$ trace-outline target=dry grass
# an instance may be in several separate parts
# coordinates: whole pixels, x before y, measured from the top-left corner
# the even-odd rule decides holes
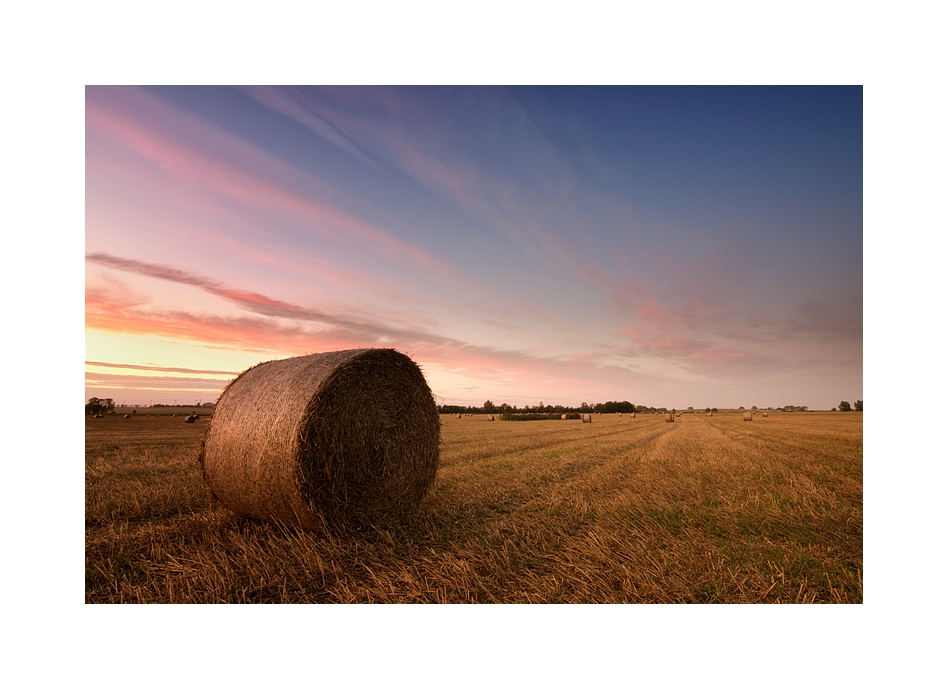
[[[635,421],[600,415],[596,424],[556,420],[520,424],[488,423],[485,417],[443,416],[441,463],[433,489],[406,526],[329,536],[243,519],[209,505],[196,459],[204,426],[169,418],[87,419],[86,476],[86,602],[787,602],[862,603],[862,414],[776,414],[765,424],[743,424],[740,416],[685,416],[667,425],[661,415],[639,415]]]
[[[210,494],[235,514],[317,530],[328,523],[377,524],[396,520],[415,509],[434,481],[438,466],[440,424],[434,399],[420,369],[410,358],[392,349],[354,349],[270,361],[248,369],[228,385],[217,402],[199,457]]]

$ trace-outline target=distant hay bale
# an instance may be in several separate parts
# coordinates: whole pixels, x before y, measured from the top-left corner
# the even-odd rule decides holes
[[[131,418],[131,414],[126,414],[125,413],[124,418],[129,419],[127,418]]]
[[[752,412],[744,412],[743,417],[743,421],[751,421],[753,420],[753,416]]]
[[[567,420],[568,418],[568,417],[567,413],[563,413],[561,416],[561,420]]]
[[[198,418],[197,415],[192,414],[187,417],[186,416],[185,423],[192,424],[196,422]]]
[[[462,414],[460,413],[458,413],[457,416],[458,419],[461,419],[462,418]]]
[[[582,419],[582,423],[591,423],[592,421],[592,415],[590,414],[582,414],[581,419]]]
[[[240,374],[220,395],[199,455],[207,488],[217,500],[236,514],[313,529],[329,525],[368,527],[403,517],[416,508],[434,481],[439,459],[440,423],[434,399],[419,367],[408,357],[392,349],[356,349],[298,357],[259,364]]]
[[[670,413],[665,413],[664,418],[665,418],[665,422],[674,422],[675,418],[674,414]]]
[[[713,412],[710,412],[709,410],[708,415],[710,417],[714,416],[713,415]]]
[[[768,417],[768,413],[769,412],[765,411],[761,413],[763,417]]]
[[[635,418],[635,412],[633,412],[630,414],[630,418]]]
[[[487,417],[487,420],[490,421],[494,421],[494,416],[491,414],[490,413]]]

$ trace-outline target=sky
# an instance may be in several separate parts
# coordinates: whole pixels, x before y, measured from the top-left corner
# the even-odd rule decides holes
[[[667,408],[804,405],[823,410],[863,397],[863,96],[862,87],[108,87],[85,90],[85,394],[133,404],[209,402],[237,374],[260,361],[356,347],[394,347],[419,363],[439,404],[575,405],[616,400]]]

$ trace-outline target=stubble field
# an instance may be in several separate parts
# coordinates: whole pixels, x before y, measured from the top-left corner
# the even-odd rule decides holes
[[[397,528],[358,533],[312,533],[236,517],[209,501],[196,459],[207,418],[193,425],[168,415],[86,419],[86,602],[91,603],[408,603],[412,602],[597,603],[862,603],[862,413],[772,413],[745,423],[739,414],[708,416],[687,414],[668,424],[661,415],[600,415],[590,425],[575,421],[488,422],[486,416],[442,416],[441,463],[433,489],[411,520]]]

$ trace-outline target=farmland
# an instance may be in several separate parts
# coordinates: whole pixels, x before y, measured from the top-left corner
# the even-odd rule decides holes
[[[93,603],[317,602],[322,603],[492,602],[517,603],[861,603],[863,598],[862,413],[774,413],[747,423],[738,414],[707,416],[687,413],[667,424],[662,415],[598,415],[590,425],[577,420],[489,422],[485,416],[442,415],[441,462],[433,488],[415,515],[401,527],[357,533],[312,533],[241,518],[211,504],[196,459],[207,417],[193,424],[141,410],[130,420],[118,415],[86,419],[86,602]]]

